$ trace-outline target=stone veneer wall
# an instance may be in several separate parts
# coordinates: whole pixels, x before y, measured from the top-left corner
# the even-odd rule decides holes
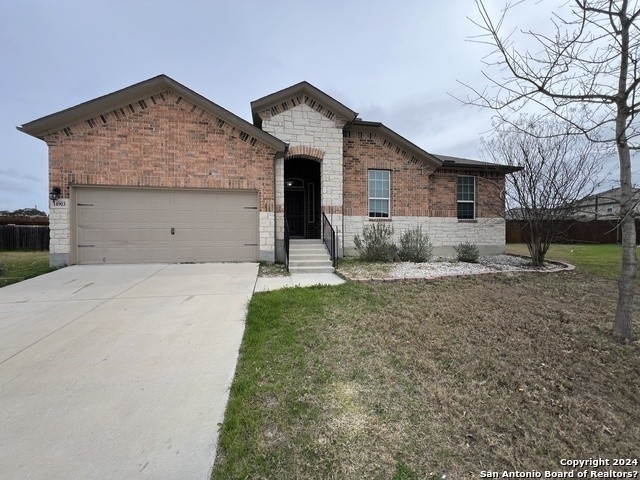
[[[321,162],[321,209],[329,216],[333,213],[333,225],[338,231],[338,236],[341,236],[343,191],[343,127],[347,121],[329,111],[317,103],[314,109],[307,102],[312,103],[306,98],[304,102],[274,115],[267,111],[259,112],[262,122],[262,129],[283,141],[289,143],[290,157],[301,157],[310,158]],[[277,159],[276,164],[276,258],[281,262],[284,258],[283,246],[284,236],[284,163],[287,159]]]
[[[50,234],[49,257],[50,266],[55,267],[61,267],[69,264],[71,251],[70,220],[70,203],[69,199],[60,199],[54,202],[50,200],[49,213],[49,230]]]
[[[505,239],[505,220],[501,218],[480,218],[472,222],[461,222],[456,218],[434,217],[395,217],[387,223],[394,228],[394,240],[399,246],[399,239],[403,232],[418,225],[422,226],[423,232],[428,234],[433,247],[434,255],[450,256],[455,254],[453,247],[462,242],[469,242],[477,245],[482,255],[500,254],[504,253]],[[356,256],[357,252],[353,241],[356,234],[361,235],[364,227],[378,220],[371,221],[367,216],[345,216],[344,223],[344,255],[349,256]]]
[[[45,136],[49,149],[49,174],[50,188],[61,187],[62,197],[57,203],[67,202],[66,207],[52,206],[50,219],[51,239],[51,264],[66,265],[72,261],[71,233],[70,187],[80,185],[250,190],[259,192],[260,216],[259,225],[260,259],[271,261],[275,259],[274,223],[274,183],[273,167],[276,151],[256,138],[171,92],[167,91],[133,103]]]

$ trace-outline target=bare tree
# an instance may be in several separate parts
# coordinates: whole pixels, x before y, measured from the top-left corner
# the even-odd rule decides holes
[[[493,137],[482,144],[482,156],[491,162],[522,168],[506,177],[505,200],[515,213],[516,219],[523,222],[523,231],[533,264],[541,266],[550,247],[564,231],[568,219],[579,211],[579,199],[594,192],[604,180],[600,174],[603,169],[598,144],[586,140],[580,136],[572,135],[569,126],[555,119],[542,119],[536,116],[523,116],[513,123],[502,122],[496,126]]]
[[[474,94],[467,101],[471,104],[491,108],[500,114],[517,110],[532,103],[548,115],[557,116],[570,123],[590,140],[606,142],[616,147],[619,164],[620,194],[620,220],[622,235],[622,271],[619,281],[619,293],[613,328],[613,337],[619,341],[629,341],[634,338],[632,326],[637,261],[631,164],[631,151],[637,149],[638,132],[636,118],[640,105],[639,93],[640,81],[640,9],[636,0],[572,0],[564,5],[565,14],[554,13],[551,20],[554,33],[548,35],[531,31],[520,32],[536,47],[519,51],[514,45],[513,35],[503,33],[504,21],[513,5],[508,4],[495,22],[482,0],[476,0],[480,19],[473,22],[483,31],[474,41],[491,45],[492,52],[486,59],[485,77],[490,84],[485,90],[471,88]],[[578,121],[572,113],[577,106],[585,112]]]

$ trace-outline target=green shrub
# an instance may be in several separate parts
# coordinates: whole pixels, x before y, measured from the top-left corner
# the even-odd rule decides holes
[[[4,276],[6,273],[6,268],[4,264],[2,263],[0,263],[0,276]]]
[[[454,249],[456,252],[458,261],[473,263],[477,263],[480,253],[478,247],[474,244],[463,242],[454,247]]]
[[[399,258],[403,261],[416,262],[428,262],[432,257],[432,250],[433,248],[428,235],[422,231],[422,226],[418,225],[405,231],[400,238],[400,247],[398,253]]]
[[[392,226],[382,222],[376,222],[363,228],[362,237],[355,235],[354,242],[356,247],[362,260],[378,262],[387,262],[395,260],[397,253],[397,248],[393,242],[393,238],[394,230]]]

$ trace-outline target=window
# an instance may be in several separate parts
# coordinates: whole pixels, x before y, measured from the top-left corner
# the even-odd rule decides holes
[[[475,176],[457,176],[457,219],[475,219]]]
[[[386,170],[369,170],[368,174],[369,188],[369,217],[380,218],[390,218],[390,171]]]

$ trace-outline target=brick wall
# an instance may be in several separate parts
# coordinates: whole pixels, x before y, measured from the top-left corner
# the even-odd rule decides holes
[[[431,175],[429,187],[430,206],[429,217],[457,217],[457,175],[471,175],[476,177],[476,216],[480,218],[504,218],[503,192],[504,188],[504,175],[491,172],[480,172],[472,170],[448,169],[439,169]]]
[[[504,175],[491,172],[437,168],[422,161],[416,162],[389,139],[374,131],[349,127],[344,131],[344,251],[347,256],[355,254],[353,236],[361,233],[364,226],[372,223],[368,216],[368,169],[383,169],[391,171],[391,218],[389,222],[394,227],[396,243],[405,230],[420,224],[430,236],[436,255],[447,255],[453,252],[452,247],[461,242],[468,241],[479,246],[483,254],[498,253],[504,251],[504,235],[503,204],[501,192],[504,187]],[[476,220],[471,222],[457,220],[457,175],[472,175],[476,177]]]
[[[261,219],[260,223],[261,255],[273,259],[273,238],[274,181],[273,167],[276,151],[250,135],[170,92],[165,92],[50,134],[45,139],[49,147],[49,174],[50,188],[61,187],[63,199],[68,198],[71,185],[91,185],[255,190],[259,192]],[[69,238],[69,214],[55,215],[61,218],[52,218],[52,239],[55,246],[54,233],[61,236],[60,253],[68,253],[69,246],[61,244]],[[263,253],[263,246],[272,252]]]
[[[70,184],[192,188],[255,189],[260,192],[261,211],[273,211],[273,160],[276,152],[245,133],[167,91],[154,105],[148,98],[143,109],[136,103],[137,112],[121,109],[126,116],[104,115],[105,121],[92,128],[85,122],[69,127],[70,137],[63,130],[45,138],[49,147],[50,185],[62,187],[62,198],[68,198]]]
[[[435,168],[422,162],[418,164],[407,160],[397,150],[396,146],[375,132],[353,130],[349,129],[344,131],[344,215],[349,216],[368,216],[368,169],[383,169],[391,171],[391,216],[428,216],[430,202],[429,175]]]
[[[413,163],[401,154],[393,143],[374,132],[351,130],[346,130],[344,136],[344,197],[345,215],[368,216],[368,169],[385,169],[391,171],[391,216],[448,217],[457,217],[457,175],[472,175],[476,177],[477,217],[486,218],[498,218],[503,216],[504,209],[501,194],[504,187],[504,175],[488,172],[454,169],[435,169],[425,163]]]

